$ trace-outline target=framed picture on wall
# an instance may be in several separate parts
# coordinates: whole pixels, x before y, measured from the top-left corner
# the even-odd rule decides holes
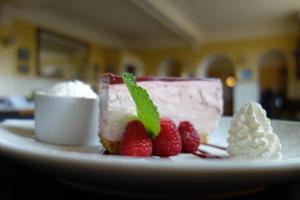
[[[24,74],[22,75],[28,74],[30,70],[29,61],[29,49],[27,48],[21,47],[23,48],[18,48],[17,51],[17,72],[20,74]]]
[[[18,60],[23,61],[28,61],[29,59],[29,49],[27,48],[19,48],[18,51]]]
[[[73,79],[86,80],[87,74],[88,56],[89,52],[87,43],[77,39],[48,30],[44,29],[38,29],[37,34],[37,75],[42,77],[64,79]]]
[[[239,73],[240,79],[243,80],[251,80],[253,76],[252,70],[250,69],[241,69]]]
[[[29,72],[29,66],[27,64],[23,63],[21,64],[19,64],[18,67],[18,73],[21,74],[28,74]]]

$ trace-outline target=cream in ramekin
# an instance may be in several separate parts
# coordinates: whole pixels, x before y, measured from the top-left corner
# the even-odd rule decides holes
[[[35,133],[38,140],[47,143],[65,145],[85,145],[85,146],[98,144],[99,140],[98,138],[99,110],[99,102],[97,94],[87,85],[79,81],[70,81],[68,82],[64,82],[56,85],[46,93],[40,92],[37,93],[35,99]]]

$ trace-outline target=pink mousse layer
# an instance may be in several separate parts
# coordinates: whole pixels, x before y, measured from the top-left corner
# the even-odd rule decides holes
[[[149,78],[138,78],[138,85],[146,89],[154,103],[157,107],[160,113],[161,117],[167,117],[173,120],[178,125],[180,121],[186,120],[192,122],[199,133],[210,133],[217,127],[223,111],[222,85],[219,79],[197,79]],[[119,106],[130,107],[135,109],[135,105],[125,84],[123,84],[120,78],[109,74],[103,77],[100,90],[100,133],[106,138],[112,141],[119,141],[121,137],[120,133],[117,134],[107,130],[114,130],[108,127],[114,125],[116,123],[110,124],[110,119],[106,118],[109,116],[109,106]]]

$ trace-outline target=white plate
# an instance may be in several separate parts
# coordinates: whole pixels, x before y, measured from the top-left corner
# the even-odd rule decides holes
[[[131,158],[116,156],[102,155],[99,153],[102,149],[101,145],[86,147],[63,146],[51,145],[39,142],[35,138],[33,132],[34,122],[30,120],[7,120],[0,127],[0,152],[14,158],[18,161],[47,173],[53,174],[73,186],[87,188],[108,193],[132,195],[148,195],[148,197],[167,196],[171,194],[181,197],[179,195],[194,197],[200,194],[236,195],[255,191],[265,186],[270,184],[293,180],[300,177],[300,122],[276,121],[272,121],[274,131],[278,134],[283,146],[283,159],[278,161],[235,161],[228,159],[201,159],[192,155],[185,154],[167,159],[153,158]],[[230,118],[223,118],[217,130],[209,136],[210,143],[226,146],[227,131],[230,123]],[[214,149],[202,145],[202,149],[212,152]],[[225,156],[225,152],[219,150],[213,152]]]

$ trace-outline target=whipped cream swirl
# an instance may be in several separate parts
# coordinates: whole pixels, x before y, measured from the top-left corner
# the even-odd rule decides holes
[[[259,103],[253,102],[249,102],[241,107],[241,109],[236,113],[235,113],[231,122],[231,126],[229,130],[229,134],[227,151],[230,157],[234,158],[245,159],[281,159],[281,146],[279,138],[273,132],[270,121],[267,117],[265,111]]]

